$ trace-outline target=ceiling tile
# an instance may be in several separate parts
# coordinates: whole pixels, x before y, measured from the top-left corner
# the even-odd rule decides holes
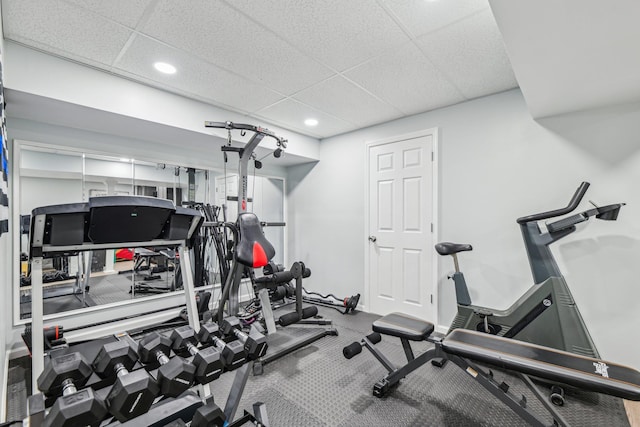
[[[376,98],[340,75],[320,83],[295,95],[293,98],[343,119],[344,120],[356,124],[361,127],[394,119],[399,117],[403,114],[392,106]]]
[[[94,63],[110,65],[117,56],[131,34],[131,30],[96,15],[83,9],[78,8],[59,0],[48,1],[45,8],[40,0],[5,0],[2,4],[4,38],[9,39],[55,53],[62,56],[78,60],[85,58]]]
[[[506,52],[503,41],[491,11],[490,10],[480,13],[422,37],[415,41],[427,56],[451,82],[457,86],[464,95],[469,99],[517,87],[517,83]]]
[[[208,61],[287,95],[292,94],[330,76],[333,72],[304,54],[269,31],[257,25],[242,14],[219,1],[195,0],[189,2],[189,7],[185,7],[182,3],[169,0],[161,0],[142,31],[169,44],[181,49],[192,52]]]
[[[288,0],[255,1],[249,0],[232,0],[229,4],[251,16],[255,16],[258,21],[309,55],[338,71],[343,71],[408,40],[407,36],[395,22],[378,3],[370,0],[334,0],[312,1]]]
[[[134,29],[137,24],[152,0],[137,0],[133,1],[129,0],[64,0],[67,2],[90,10],[102,16],[127,26]]]
[[[343,133],[356,129],[357,126],[317,110],[309,106],[291,99],[287,99],[262,110],[255,114],[256,117],[261,117],[274,123],[301,133],[319,138],[326,137]],[[312,128],[304,126],[304,121],[309,118],[314,118],[318,120],[318,125]]]
[[[161,88],[168,86],[173,91],[214,104],[245,112],[252,112],[274,103],[282,99],[282,95],[251,82],[242,77],[230,73],[182,51],[168,46],[142,35],[137,35],[129,47],[115,65],[114,72],[126,72],[128,77],[136,76],[141,77]],[[179,70],[173,76],[160,73],[153,68],[153,63],[160,61],[171,63]]]
[[[345,73],[347,77],[382,99],[393,105],[407,115],[413,114],[460,102],[465,99],[458,89],[447,80],[420,51],[411,41],[398,50],[388,55],[380,56]]]
[[[490,6],[488,0],[456,0],[438,1],[416,0],[382,0],[415,38],[448,25],[456,21],[482,10],[488,10]]]
[[[326,137],[504,90],[517,86],[501,37],[486,0],[451,0],[436,2],[424,0],[277,0],[261,1],[239,0],[192,0],[187,3],[167,0],[1,0],[3,5],[4,35],[8,39],[171,92],[258,117],[311,136]],[[177,65],[179,72],[174,76],[159,75],[149,64],[162,58]],[[312,114],[321,122],[316,128],[309,128],[300,123]]]

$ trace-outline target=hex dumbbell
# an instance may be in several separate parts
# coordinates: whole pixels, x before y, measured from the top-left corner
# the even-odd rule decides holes
[[[222,427],[227,425],[224,413],[215,403],[212,402],[198,408],[194,415],[190,427]]]
[[[187,325],[176,329],[171,333],[172,348],[176,354],[190,354],[194,356],[192,362],[195,367],[195,380],[200,384],[206,384],[218,378],[221,374],[224,368],[220,353],[216,347],[209,347],[202,349],[197,348],[198,341],[194,329]]]
[[[108,413],[103,402],[95,396],[93,390],[89,388],[78,390],[78,388],[85,385],[92,373],[91,366],[80,353],[75,352],[55,357],[51,359],[38,379],[37,384],[39,389],[47,396],[60,396],[54,403],[44,421],[44,426],[51,427],[58,427],[84,425],[98,426]]]
[[[265,355],[268,345],[265,336],[257,331],[251,331],[248,335],[241,330],[240,320],[234,316],[229,316],[220,323],[220,328],[224,335],[230,336],[233,335],[242,343],[247,354],[248,360],[255,360]]]
[[[126,341],[115,341],[103,345],[92,364],[95,372],[102,378],[116,378],[114,384],[106,398],[106,402],[110,413],[119,421],[123,422],[141,415],[149,410],[159,392],[159,387],[157,383],[144,368],[130,373],[139,357],[133,348]]]
[[[183,393],[191,387],[193,383],[195,374],[195,366],[189,363],[181,357],[177,356],[173,358],[169,358],[171,343],[170,339],[157,333],[152,333],[141,339],[138,344],[138,351],[141,361],[146,364],[157,363],[161,365],[158,370],[157,374],[157,378],[160,388],[160,393],[165,396],[176,397]]]
[[[230,371],[239,368],[246,360],[247,356],[243,344],[236,340],[227,343],[221,339],[221,334],[218,325],[215,323],[204,323],[198,332],[197,337],[200,342],[204,344],[211,344],[220,351],[222,361],[226,369]]]

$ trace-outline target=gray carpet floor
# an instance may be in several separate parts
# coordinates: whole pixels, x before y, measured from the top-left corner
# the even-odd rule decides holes
[[[261,401],[266,403],[270,421],[273,426],[505,426],[527,425],[517,415],[473,380],[464,372],[451,362],[441,369],[427,364],[415,371],[402,381],[398,388],[385,398],[377,398],[372,395],[372,386],[388,372],[367,350],[348,361],[341,355],[343,347],[371,332],[370,325],[378,316],[365,313],[343,315],[334,310],[322,307],[319,313],[333,320],[340,336],[325,337],[300,350],[266,365],[264,375],[250,377],[241,406],[250,411],[252,402]],[[566,404],[558,410],[572,426],[629,426],[622,400],[608,396],[569,390]],[[542,418],[552,421],[530,391],[515,377],[493,369],[496,379],[507,381],[514,393],[526,395],[529,406]],[[399,365],[407,363],[399,339],[384,336],[382,342],[377,345],[391,361]],[[233,372],[218,379],[216,401],[224,402],[226,391],[231,384]],[[431,344],[419,343],[413,347],[416,356]]]
[[[320,314],[333,320],[340,335],[326,337],[264,366],[264,375],[249,377],[238,414],[242,414],[242,409],[251,410],[254,402],[266,402],[270,426],[516,426],[525,424],[518,416],[451,362],[441,369],[427,364],[412,373],[388,396],[382,399],[371,396],[374,383],[386,375],[386,371],[367,350],[348,361],[342,356],[342,348],[370,332],[370,325],[378,316],[365,313],[343,315],[329,308],[320,308]],[[629,426],[622,401],[608,396],[571,390],[567,395],[567,402],[559,411],[572,426]],[[11,371],[9,389],[20,392],[9,394],[8,409],[14,420],[25,415],[24,401],[26,396],[17,382],[25,374],[14,371],[23,368],[14,366]],[[526,395],[529,407],[551,425],[552,421],[531,393],[517,378],[494,369],[496,380],[508,382],[513,392]],[[223,408],[236,373],[230,371],[211,384],[217,405]],[[378,346],[391,361],[399,365],[404,363],[404,353],[398,339],[385,336]],[[303,335],[308,326],[287,326],[290,335]],[[418,342],[413,351],[417,355],[431,344]],[[282,337],[274,337],[273,342],[283,342]]]

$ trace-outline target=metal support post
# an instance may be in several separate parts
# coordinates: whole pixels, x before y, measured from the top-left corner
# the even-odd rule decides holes
[[[197,332],[200,330],[199,314],[197,308],[193,277],[191,266],[189,250],[185,250],[185,247],[182,245],[178,247],[180,262],[180,266],[181,270],[186,303],[187,313],[190,326]]]
[[[31,294],[32,340],[32,392],[37,394],[37,380],[44,369],[44,343],[43,296],[42,265],[42,257],[34,257],[31,262]]]
[[[225,417],[228,423],[232,423],[238,408],[250,373],[252,369],[253,362],[247,362],[240,368],[236,372],[234,380],[224,410]]]
[[[274,318],[270,300],[267,288],[259,289],[258,295],[261,305],[263,316],[266,326],[267,330],[267,334],[274,334],[277,330]]]

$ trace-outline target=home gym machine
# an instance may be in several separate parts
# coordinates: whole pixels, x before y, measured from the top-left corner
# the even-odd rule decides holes
[[[229,122],[221,122],[205,121],[205,128],[227,129],[227,145],[222,145],[221,150],[227,160],[227,153],[237,153],[239,157],[237,202],[238,206],[238,217],[242,213],[247,211],[248,193],[248,165],[250,160],[255,157],[254,151],[265,137],[275,139],[277,148],[274,152],[274,157],[280,157],[287,144],[286,140],[275,135],[272,131],[258,126]],[[219,307],[220,322],[222,320],[225,304],[228,304],[227,311],[230,315],[236,315],[239,310],[239,289],[245,266],[236,262],[231,268],[225,281]],[[243,136],[248,131],[254,133],[243,147],[232,146],[232,130],[239,130]]]
[[[620,209],[625,203],[613,204],[601,207],[595,207],[559,220],[546,224],[546,231],[542,231],[538,221],[559,217],[574,211],[582,200],[590,184],[584,181],[578,188],[567,206],[563,208],[518,218],[534,281],[534,285],[510,307],[505,310],[498,310],[472,305],[463,273],[459,269],[457,253],[473,250],[471,245],[446,242],[440,243],[435,246],[437,252],[441,255],[451,255],[454,261],[455,271],[451,277],[455,285],[458,312],[450,328],[449,332],[459,328],[475,330],[566,351],[584,356],[598,358],[599,354],[584,322],[567,284],[550,250],[549,245],[576,231],[576,225],[594,216],[598,219],[616,221]]]
[[[534,426],[548,425],[531,410],[525,396],[516,396],[506,382],[497,382],[492,372],[476,364],[480,362],[506,369],[516,373],[553,418],[553,426],[569,426],[555,407],[545,400],[529,376],[573,386],[581,389],[610,395],[640,402],[640,372],[631,368],[595,358],[575,354],[555,349],[470,330],[456,329],[443,338],[433,337],[434,324],[400,313],[391,313],[375,321],[372,326],[373,333],[345,347],[342,354],[349,360],[362,351],[365,346],[387,370],[388,374],[373,386],[373,395],[377,397],[386,396],[399,386],[401,380],[418,368],[437,358],[451,361],[528,423]],[[397,367],[374,345],[381,341],[381,334],[400,338],[407,360],[405,365]],[[416,358],[409,341],[426,341],[434,345]]]
[[[236,316],[239,312],[239,287],[243,277],[254,278],[253,269],[266,266],[275,254],[273,246],[266,239],[262,230],[262,224],[256,215],[246,211],[248,198],[247,167],[255,149],[265,136],[275,139],[277,147],[273,155],[279,157],[286,146],[286,141],[265,128],[251,125],[228,122],[205,122],[205,127],[224,129],[228,131],[228,144],[221,147],[224,153],[234,152],[239,155],[238,216],[235,224],[225,223],[224,227],[232,231],[233,245],[231,251],[232,261],[224,285],[217,313],[218,323],[222,324],[226,316]],[[301,262],[295,262],[290,271],[284,271],[265,278],[259,287],[258,295],[268,341],[270,336],[278,333],[268,293],[269,284],[277,285],[286,282],[296,280],[296,294],[300,296],[296,303],[296,311],[281,316],[278,323],[282,326],[287,326],[295,323],[328,326],[305,331],[305,335],[297,339],[288,337],[284,346],[277,348],[271,347],[267,354],[255,360],[254,374],[261,374],[263,365],[294,351],[328,335],[337,335],[337,330],[331,326],[331,321],[326,319],[311,319],[317,315],[317,307],[302,307],[302,279],[311,273]],[[250,131],[254,133],[243,148],[231,146],[231,130]]]

